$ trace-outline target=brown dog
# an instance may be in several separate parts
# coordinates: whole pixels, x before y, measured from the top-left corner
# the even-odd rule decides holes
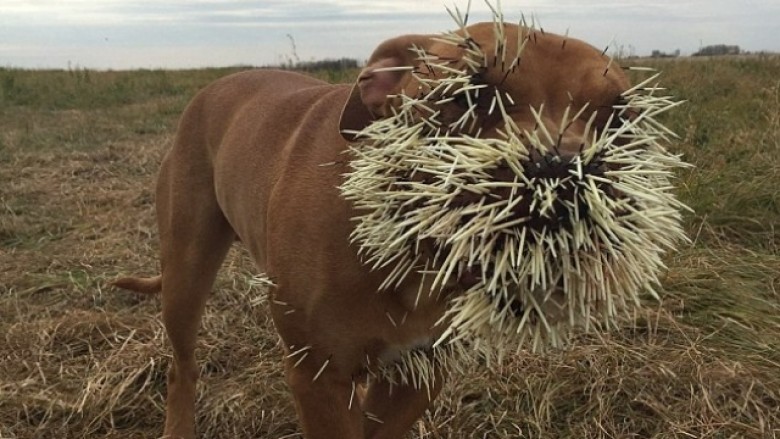
[[[435,324],[444,312],[448,294],[426,297],[416,305],[419,277],[411,275],[395,290],[376,293],[387,273],[364,266],[349,238],[356,212],[338,191],[348,170],[346,151],[350,132],[391,114],[398,93],[414,95],[421,86],[410,72],[395,67],[414,66],[419,73],[427,71],[412,46],[456,63],[466,48],[448,44],[428,35],[408,35],[386,41],[377,48],[354,86],[332,85],[293,72],[257,71],[238,73],[211,84],[192,100],[181,120],[175,144],[164,159],[157,184],[157,216],[160,233],[162,274],[154,278],[125,278],[115,282],[120,287],[150,293],[162,290],[162,317],[175,355],[168,379],[166,438],[193,438],[197,371],[194,349],[205,301],[227,250],[237,238],[248,247],[257,264],[274,282],[271,314],[287,349],[286,370],[306,438],[401,438],[441,390],[441,378],[426,392],[415,386],[373,380],[363,397],[355,397],[355,385],[375,363],[392,362],[404,350],[429,345],[444,330]],[[582,42],[506,24],[506,43],[512,52],[520,31],[529,35],[521,63],[511,70],[497,62],[485,62],[479,79],[510,95],[515,105],[508,111],[517,126],[533,130],[536,122],[529,108],[545,107],[544,119],[550,132],[559,132],[558,122],[567,107],[580,108],[587,103],[598,113],[591,130],[603,129],[628,82],[620,68],[612,67],[602,52]],[[492,57],[496,52],[495,26],[490,22],[467,27],[473,42]],[[566,127],[561,149],[574,148],[591,132],[585,132],[589,113]],[[483,117],[480,136],[495,136],[504,122],[499,118]],[[462,111],[455,102],[441,103],[443,117],[454,119]],[[457,281],[448,291],[457,294]]]

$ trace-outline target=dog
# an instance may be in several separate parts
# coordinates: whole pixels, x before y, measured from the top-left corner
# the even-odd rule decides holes
[[[295,72],[264,70],[236,73],[211,83],[190,102],[181,119],[175,141],[163,160],[157,181],[156,208],[160,242],[161,274],[151,278],[125,277],[114,282],[117,287],[151,294],[162,291],[162,319],[174,354],[167,385],[165,438],[194,438],[197,369],[194,351],[204,305],[224,257],[235,240],[247,247],[258,267],[272,279],[270,311],[284,345],[286,378],[293,395],[303,432],[308,439],[400,438],[410,429],[439,393],[448,373],[437,369],[435,381],[424,391],[412,384],[375,378],[363,392],[358,385],[376,364],[390,364],[408,350],[428,347],[446,330],[442,319],[450,299],[474,283],[474,274],[465,272],[447,282],[443,294],[418,296],[422,276],[412,273],[388,291],[379,291],[389,269],[366,266],[350,237],[358,211],[338,190],[349,172],[348,145],[359,140],[359,132],[371,123],[391,116],[400,104],[398,96],[417,96],[424,87],[418,78],[436,73],[420,55],[421,50],[457,68],[468,47],[443,41],[436,35],[405,35],[380,43],[353,85],[332,85]],[[462,28],[470,44],[488,55],[484,65],[477,66],[479,81],[509,95],[514,105],[505,112],[520,129],[537,130],[541,120],[549,132],[564,133],[555,146],[560,155],[573,154],[592,133],[606,128],[629,82],[624,72],[599,50],[579,40],[511,24],[501,25],[502,38],[497,38],[495,23],[481,23]],[[496,136],[507,120],[484,113],[469,135]],[[437,108],[443,121],[456,121],[464,111],[457,99],[439,99]],[[559,127],[566,109],[587,106],[594,111],[592,123],[587,123],[591,112]],[[512,65],[499,59],[501,51],[517,52],[519,43],[525,42],[521,61]],[[545,107],[541,119],[533,116],[531,108]],[[463,135],[464,127],[451,135]]]

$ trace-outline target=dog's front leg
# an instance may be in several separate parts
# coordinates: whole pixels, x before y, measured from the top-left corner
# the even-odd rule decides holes
[[[369,416],[364,425],[365,439],[400,439],[407,433],[439,394],[443,386],[444,378],[441,371],[437,371],[435,381],[430,384],[430,388],[417,388],[411,385],[392,385],[385,381],[373,381],[369,387],[363,403],[363,409]]]
[[[294,397],[299,418],[302,423],[305,439],[363,439],[363,417],[358,403],[355,399],[353,383],[348,374],[342,376],[335,370],[328,370],[326,363],[307,361],[295,366],[294,359],[289,359],[286,363],[286,370],[287,380]]]

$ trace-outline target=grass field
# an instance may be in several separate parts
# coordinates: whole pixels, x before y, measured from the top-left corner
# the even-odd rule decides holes
[[[663,281],[663,302],[652,302],[631,322],[610,335],[581,337],[569,351],[512,357],[491,370],[476,369],[454,381],[409,437],[418,438],[780,438],[780,62],[779,57],[766,58],[656,61],[665,74],[664,84],[689,103],[666,118],[681,140],[672,146],[696,166],[679,174],[679,196],[696,211],[684,220],[693,243],[668,256],[669,271]],[[153,181],[160,159],[171,142],[178,116],[191,96],[202,86],[232,70],[100,72],[88,71],[23,71],[0,68],[0,438],[149,438],[161,433],[166,368],[170,358],[159,321],[160,301],[110,289],[106,282],[120,274],[157,273],[156,236],[153,214]],[[209,305],[198,347],[202,377],[198,407],[200,433],[207,438],[300,438],[292,403],[281,374],[281,350],[257,288],[250,283],[254,270],[245,252],[237,247],[228,257]],[[332,81],[345,81],[355,74],[316,73]]]

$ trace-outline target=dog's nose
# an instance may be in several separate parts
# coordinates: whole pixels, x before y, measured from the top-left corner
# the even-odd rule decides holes
[[[566,151],[559,151],[551,150],[547,152],[543,152],[536,150],[532,150],[526,163],[525,170],[525,176],[528,178],[566,178],[569,174],[570,167],[575,159],[576,155]]]
[[[530,178],[564,179],[572,176],[585,174],[592,175],[603,175],[606,169],[602,160],[590,160],[585,162],[582,154],[586,147],[586,142],[584,138],[579,136],[567,136],[559,140],[555,145],[545,146],[546,151],[541,151],[537,148],[531,148],[525,168],[526,176]]]

